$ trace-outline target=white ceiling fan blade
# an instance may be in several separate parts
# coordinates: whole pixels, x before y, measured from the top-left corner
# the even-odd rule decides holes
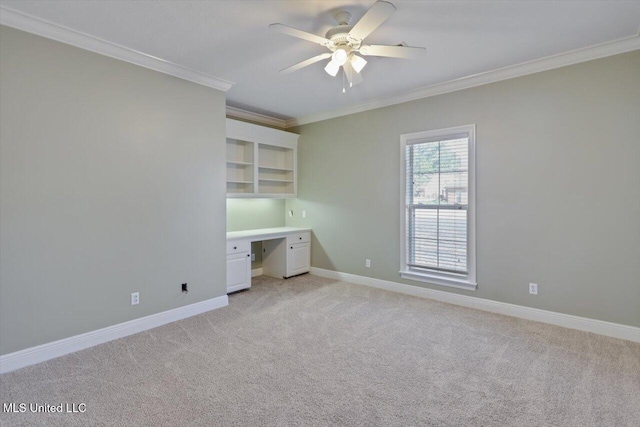
[[[354,86],[359,84],[363,82],[363,78],[360,73],[357,73],[354,69],[351,63],[352,62],[347,61],[343,66],[346,76],[350,84],[350,86]]]
[[[284,69],[279,71],[282,73],[290,73],[298,70],[312,64],[327,58],[331,57],[332,53],[328,52],[327,53],[321,54],[306,60]]]
[[[291,27],[278,23],[269,25],[270,30],[302,39],[325,46],[332,44],[330,40],[320,36],[310,33]]]
[[[380,25],[391,16],[396,9],[393,4],[383,1],[376,2],[354,26],[349,33],[349,37],[356,40],[363,40],[370,34]]]
[[[407,59],[418,59],[424,56],[426,49],[421,47],[393,46],[379,45],[364,45],[360,47],[359,51],[362,55],[369,56],[389,57]]]

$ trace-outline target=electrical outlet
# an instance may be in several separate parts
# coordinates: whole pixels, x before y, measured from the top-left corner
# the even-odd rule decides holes
[[[138,305],[140,301],[140,297],[139,292],[135,292],[131,294],[131,305]]]
[[[371,261],[370,259],[366,259],[365,262],[365,266],[366,268],[370,268],[371,266]]]
[[[183,292],[188,293],[188,288],[187,283],[183,283],[181,286],[182,293]]]
[[[529,283],[529,293],[533,295],[537,295],[538,293],[538,284],[534,283]]]
[[[306,210],[303,210],[302,213],[302,217],[305,218],[306,218]]]
[[[251,260],[252,262],[256,260],[256,256],[255,253],[251,253]]]

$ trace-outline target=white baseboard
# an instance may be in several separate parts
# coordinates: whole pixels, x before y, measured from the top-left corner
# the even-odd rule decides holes
[[[318,276],[381,289],[385,290],[444,302],[457,305],[510,316],[594,333],[611,337],[640,342],[640,328],[631,326],[582,317],[528,307],[458,294],[414,286],[388,281],[313,267],[311,267],[311,274]]]
[[[173,322],[229,305],[227,294],[219,297],[180,307],[89,332],[33,347],[0,356],[0,374],[45,361],[107,342],[161,326]]]
[[[257,269],[252,269],[251,273],[251,277],[256,277],[262,275],[263,275],[263,268],[255,268]]]

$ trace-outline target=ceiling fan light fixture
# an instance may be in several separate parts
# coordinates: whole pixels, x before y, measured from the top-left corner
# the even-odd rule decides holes
[[[367,61],[363,58],[354,54],[353,54],[351,58],[351,63],[354,69],[357,73],[360,73],[361,71],[367,63]]]
[[[331,60],[326,66],[325,68],[324,68],[327,73],[333,77],[335,77],[339,71],[340,65],[339,65],[333,60]]]
[[[348,54],[346,50],[343,48],[339,48],[333,53],[332,58],[332,62],[335,62],[338,66],[342,66],[346,62],[348,58]]]

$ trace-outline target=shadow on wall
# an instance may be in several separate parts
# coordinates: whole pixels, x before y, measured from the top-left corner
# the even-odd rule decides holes
[[[336,266],[332,261],[328,254],[312,230],[311,242],[312,240],[311,263],[312,266],[316,265],[320,265],[324,266],[323,268],[336,271]]]

